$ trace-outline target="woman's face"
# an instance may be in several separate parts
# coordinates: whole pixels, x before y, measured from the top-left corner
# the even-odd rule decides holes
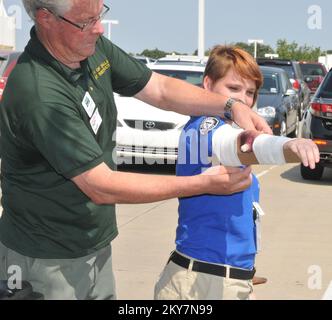
[[[215,93],[218,93],[225,96],[235,98],[241,100],[245,104],[252,108],[253,102],[256,89],[255,81],[248,79],[243,78],[231,67],[224,77],[220,79],[213,83],[207,75],[204,79],[204,88]]]

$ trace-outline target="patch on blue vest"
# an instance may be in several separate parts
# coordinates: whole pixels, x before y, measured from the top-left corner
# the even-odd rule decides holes
[[[219,123],[219,120],[217,118],[213,117],[208,117],[204,119],[200,125],[200,132],[202,135],[206,135],[209,131],[213,130]]]

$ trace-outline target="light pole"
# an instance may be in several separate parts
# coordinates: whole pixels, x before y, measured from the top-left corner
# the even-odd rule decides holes
[[[198,57],[200,58],[204,58],[205,53],[204,46],[204,38],[205,32],[204,27],[205,21],[205,0],[198,0]]]
[[[108,39],[111,40],[111,25],[118,25],[119,23],[119,21],[117,20],[110,20],[104,19],[106,20],[102,20],[101,23],[103,24],[107,24],[108,29],[107,36]]]
[[[254,57],[256,60],[257,56],[257,44],[263,44],[264,42],[263,40],[255,39],[249,39],[248,42],[250,44],[254,44]]]

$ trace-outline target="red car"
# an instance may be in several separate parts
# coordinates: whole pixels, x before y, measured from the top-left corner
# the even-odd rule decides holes
[[[5,88],[7,81],[9,75],[16,64],[19,56],[20,56],[21,52],[0,51],[0,100],[1,100],[3,92]]]
[[[326,67],[321,63],[317,62],[313,62],[301,61],[299,64],[304,77],[304,79],[308,86],[311,92],[311,94],[314,94],[327,73]]]

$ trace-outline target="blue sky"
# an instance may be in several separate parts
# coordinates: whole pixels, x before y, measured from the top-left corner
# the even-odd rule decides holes
[[[205,49],[219,43],[245,42],[249,39],[263,39],[265,44],[275,47],[276,41],[281,38],[296,42],[301,45],[307,44],[311,46],[320,47],[324,50],[332,49],[332,22],[330,18],[332,11],[332,0],[281,0],[275,1],[253,0],[249,1],[241,0],[226,1],[222,0],[205,0],[206,7],[205,18]],[[117,20],[120,24],[112,26],[112,41],[128,52],[139,53],[146,48],[151,49],[157,48],[166,51],[177,51],[192,54],[197,48],[197,38],[198,0],[169,0],[165,1],[151,0],[105,0],[106,4],[111,6],[111,11],[107,18]],[[22,50],[28,40],[31,23],[23,8],[22,21],[22,27],[17,30],[17,49]],[[23,7],[20,0],[4,0],[5,7],[12,13]],[[316,6],[312,12],[307,12],[312,5]]]

